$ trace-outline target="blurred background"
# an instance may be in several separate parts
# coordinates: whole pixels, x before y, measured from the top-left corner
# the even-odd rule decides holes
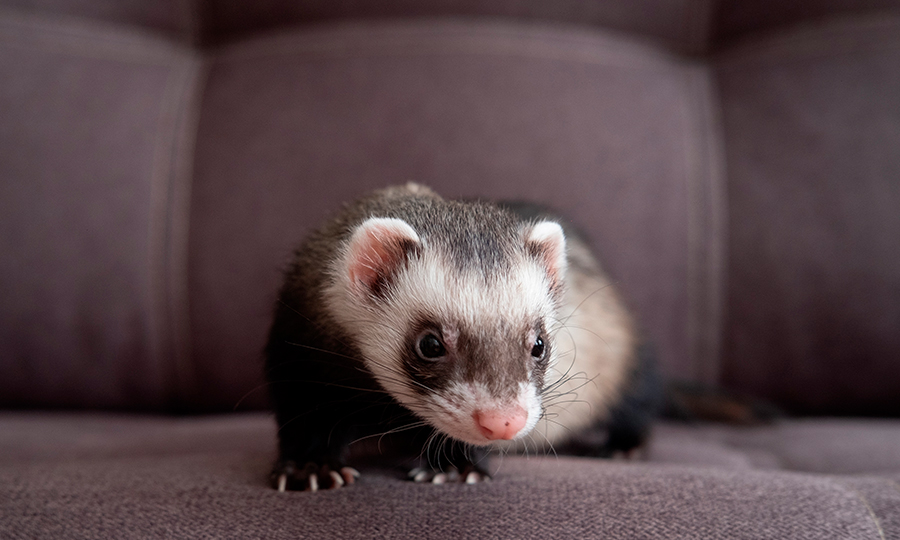
[[[415,180],[449,196],[535,200],[556,208],[587,233],[657,347],[667,376],[759,395],[798,415],[900,415],[900,0],[557,0],[450,1],[0,0],[0,408],[67,408],[189,413],[265,407],[261,354],[282,267],[302,236],[345,202],[373,188]]]

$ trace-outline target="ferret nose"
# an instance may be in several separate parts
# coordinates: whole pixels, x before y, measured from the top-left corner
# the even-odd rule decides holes
[[[509,440],[515,437],[525,425],[527,420],[527,411],[519,405],[511,409],[503,410],[474,411],[473,417],[481,432],[488,440]]]

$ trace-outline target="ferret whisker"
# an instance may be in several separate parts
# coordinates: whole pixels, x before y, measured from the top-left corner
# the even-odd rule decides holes
[[[564,386],[569,385],[580,379],[576,377],[570,377],[559,382],[559,384],[554,384],[553,387],[549,388],[547,392],[541,395],[546,399],[550,400],[560,395],[564,395],[576,392],[592,381],[586,380],[582,383],[575,386],[567,387],[564,392],[562,391]]]
[[[355,365],[353,369],[367,375],[371,373],[361,366],[365,361],[360,358],[300,343],[285,341],[285,344],[296,347],[310,350],[321,353],[351,360],[356,364],[362,364],[360,365]],[[331,365],[328,361],[307,357],[302,357],[289,362],[282,362],[270,368],[267,372],[267,374],[288,364],[297,363],[315,362],[327,365]],[[400,370],[396,370],[397,375],[404,375]]]
[[[444,462],[438,461],[438,468],[443,468],[439,466],[442,463],[448,463],[452,462],[449,447],[453,444],[448,436],[443,433],[441,439],[440,452],[440,456],[444,458]]]
[[[599,376],[599,374],[592,377],[587,377],[587,374],[583,373],[582,371],[575,375],[584,381],[577,386],[571,389],[571,391],[576,391],[589,384],[592,384],[596,385],[596,381]],[[571,379],[574,380],[579,380],[577,379]]]
[[[573,430],[568,426],[564,424],[548,418],[546,422],[552,423],[560,427],[569,433],[570,436],[574,434]]]
[[[577,358],[577,351],[574,345],[575,341],[573,337],[567,328],[562,328],[559,330],[565,329],[569,336],[570,340],[573,344],[572,348],[564,354],[560,354],[559,358],[566,356],[571,352],[572,353],[572,357],[571,361],[565,371],[560,376],[560,378],[565,378],[574,366],[575,366]],[[558,331],[554,335],[554,340],[556,334]]]
[[[386,436],[426,426],[429,425],[424,421],[415,421],[405,425],[393,428],[389,430],[378,433],[371,434],[360,437],[347,444],[351,445],[356,444],[364,440],[377,437],[379,438],[378,444],[380,449],[381,440]]]
[[[281,423],[276,431],[279,435],[284,429],[286,427],[298,419],[313,413],[313,411],[307,411],[296,415],[292,417],[283,423]]]
[[[249,396],[258,391],[265,388],[269,388],[274,382],[270,381],[258,384],[254,387],[241,396],[234,405],[232,409],[233,412],[237,410],[244,400],[246,400]]]
[[[569,373],[574,366],[573,365],[568,367],[567,371],[561,374],[558,379],[551,383],[544,386],[541,390],[542,395],[546,395],[551,394],[564,385],[574,380],[585,372],[581,371],[574,373]],[[585,378],[586,374],[584,374]]]
[[[283,379],[281,380],[268,382],[267,385],[273,385],[289,383],[303,383],[329,387],[341,388],[379,395],[387,398],[387,403],[394,395],[385,390],[377,388],[366,388],[340,384],[335,382],[329,382],[304,379]],[[336,403],[358,399],[352,396],[344,400],[332,401]],[[414,394],[404,394],[400,393],[397,395],[404,397],[415,398]]]
[[[492,475],[498,474],[503,467],[506,457],[510,450],[506,448],[500,448],[497,453],[499,460],[499,464],[497,464],[492,473]]]
[[[362,359],[344,354],[295,342],[288,342],[284,342],[289,345],[311,350],[351,360],[360,363],[365,363]],[[398,369],[369,360],[373,363],[405,379],[406,374]],[[368,375],[369,371],[361,367],[355,367],[356,370]],[[284,364],[282,363],[270,369],[270,371],[278,368]],[[296,361],[309,361],[308,357],[303,359],[299,359]],[[325,363],[323,360],[319,362]]]
[[[443,444],[443,434],[436,430],[434,430],[428,440],[428,443],[425,448],[424,461],[429,469],[434,469],[440,454]]]
[[[559,456],[553,443],[547,435],[546,430],[546,426],[545,429],[542,433],[540,430],[537,430],[537,433],[543,437],[547,445],[547,449],[551,452],[558,461]],[[537,443],[535,443],[536,447],[537,449]]]
[[[550,405],[559,402],[560,399],[578,395],[577,389],[572,389],[565,392],[555,392],[551,395],[545,399],[545,404]]]
[[[360,358],[337,352],[301,343],[288,341],[284,341],[285,344],[295,347],[311,350],[317,352],[350,360],[357,362],[361,362]],[[308,357],[298,358],[298,361],[306,361],[310,360]]]
[[[311,380],[295,379],[285,379],[283,380],[277,381],[277,383],[296,382],[310,383],[322,386],[347,389],[352,390],[390,396],[390,393],[384,390],[375,388],[368,388],[358,387],[336,383],[337,382],[327,382]],[[276,384],[275,382],[267,384]]]
[[[589,406],[592,406],[588,401],[580,399],[567,399],[565,400],[560,400],[550,404],[550,406],[557,407],[562,405],[566,405],[576,403],[582,403]]]
[[[574,392],[589,384],[594,383],[599,374],[592,377],[588,378],[586,373],[579,371],[556,381],[546,388],[551,395],[557,389],[563,385],[572,381],[575,381],[582,378],[584,382],[570,389],[569,392]]]
[[[572,329],[581,330],[586,332],[596,337],[602,341],[610,351],[613,351],[612,345],[602,336],[596,332],[586,328],[580,326],[566,325],[566,329]]]
[[[439,432],[435,430],[430,433],[420,453],[419,460],[425,463],[430,467],[432,463],[431,454],[432,456],[432,450],[439,436]]]
[[[589,294],[582,299],[568,315],[562,318],[562,322],[564,323],[574,315],[590,298],[606,289],[615,285],[614,281],[610,280],[604,285],[594,290]]]
[[[556,403],[551,406],[556,407],[562,408],[574,404],[579,403],[587,405],[589,410],[589,415],[593,416],[594,412],[594,404],[591,403],[585,400],[575,399],[570,400],[563,400]],[[553,417],[558,419],[558,415]],[[548,421],[552,420],[548,416]],[[555,419],[553,421],[559,423]]]

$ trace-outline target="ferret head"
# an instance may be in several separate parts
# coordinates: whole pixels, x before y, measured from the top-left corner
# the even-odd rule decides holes
[[[410,411],[442,432],[458,440],[477,445],[523,437],[532,430],[542,414],[541,396],[545,374],[556,358],[551,336],[561,296],[566,263],[564,234],[559,224],[549,221],[522,223],[497,207],[461,205],[425,218],[371,217],[356,226],[342,248],[324,297],[330,313],[354,341],[368,368],[382,387]]]

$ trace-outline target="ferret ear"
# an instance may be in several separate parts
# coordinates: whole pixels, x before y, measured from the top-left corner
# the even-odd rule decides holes
[[[364,295],[373,294],[378,295],[405,262],[408,254],[418,248],[419,238],[415,231],[403,220],[392,218],[370,218],[357,227],[350,240],[346,260],[346,270],[351,288],[356,289]]]
[[[562,280],[567,264],[565,235],[561,226],[553,221],[541,221],[529,227],[525,233],[526,248],[536,259],[546,267],[553,283],[557,284]]]

